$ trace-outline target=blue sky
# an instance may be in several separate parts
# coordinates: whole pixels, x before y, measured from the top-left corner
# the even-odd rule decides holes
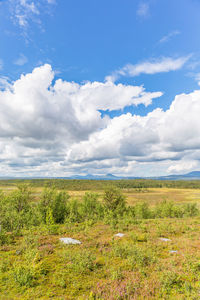
[[[96,174],[113,173],[117,175],[147,176],[186,172],[199,169],[200,147],[199,135],[200,127],[198,116],[200,112],[200,0],[151,0],[147,1],[125,0],[100,0],[64,0],[1,0],[0,5],[0,84],[1,88],[0,97],[0,159],[1,163],[0,170],[2,176],[66,176],[90,173]]]

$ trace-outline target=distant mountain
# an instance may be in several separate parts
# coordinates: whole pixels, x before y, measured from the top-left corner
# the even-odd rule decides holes
[[[100,175],[96,175],[89,174],[81,176],[78,175],[70,177],[70,179],[83,179],[87,180],[85,179],[90,180],[118,180],[123,178],[125,177],[119,177],[112,174]]]
[[[74,179],[101,180],[113,180],[132,179],[144,179],[163,180],[200,180],[200,171],[194,171],[186,174],[174,175],[163,176],[153,177],[145,177],[121,176],[116,176],[112,174],[100,175],[93,175],[89,174],[82,176],[76,176],[70,177],[70,179]]]
[[[116,176],[112,174],[109,173],[105,175],[95,175],[91,174],[83,175],[76,175],[69,177],[0,177],[0,180],[22,179],[68,179],[87,180],[111,180],[136,179],[143,179],[162,180],[200,180],[200,171],[194,171],[186,174],[172,175],[165,176],[151,177],[144,177],[124,176]]]
[[[152,179],[161,180],[200,180],[200,171],[194,171],[186,174],[174,175],[172,175],[156,177],[152,177]]]

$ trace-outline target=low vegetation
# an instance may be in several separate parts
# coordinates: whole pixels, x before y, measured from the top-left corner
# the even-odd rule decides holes
[[[200,293],[200,254],[197,250],[200,246],[199,234],[200,230],[199,226],[200,216],[199,204],[192,201],[184,202],[178,202],[162,199],[158,202],[148,201],[143,202],[139,201],[132,205],[128,204],[124,192],[115,185],[106,186],[104,191],[98,192],[85,192],[81,198],[73,198],[63,188],[58,190],[54,184],[47,185],[37,196],[32,185],[22,182],[17,189],[0,192],[0,294],[3,299],[143,299],[199,299]],[[81,245],[65,245],[58,239],[61,237],[71,237],[81,241]],[[141,193],[141,188],[145,192],[149,191],[144,187],[137,187],[137,193]],[[124,233],[123,237],[116,237],[115,233]]]

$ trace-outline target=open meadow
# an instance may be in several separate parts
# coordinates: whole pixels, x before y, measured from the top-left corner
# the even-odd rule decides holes
[[[200,299],[200,182],[190,182],[126,181],[103,181],[47,180],[11,181],[0,181],[0,222],[1,226],[0,239],[0,299],[131,299]],[[64,244],[59,238],[72,238],[81,242],[81,244]]]

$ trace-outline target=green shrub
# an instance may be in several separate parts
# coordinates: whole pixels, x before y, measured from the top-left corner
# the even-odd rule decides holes
[[[5,231],[1,229],[0,234],[0,246],[10,243],[11,239],[9,235],[8,234],[7,235]]]
[[[32,287],[34,284],[35,278],[34,274],[33,269],[28,266],[15,266],[13,272],[14,279],[16,283],[20,286]]]
[[[81,208],[80,210],[81,203],[75,199],[70,200],[67,207],[68,213],[65,220],[66,222],[67,224],[67,222],[76,223],[81,222],[83,219],[83,217],[81,213]]]
[[[1,224],[6,231],[20,231],[23,227],[27,226],[29,222],[29,218],[28,215],[31,208],[30,203],[31,199],[31,192],[28,186],[26,185],[22,185],[18,187],[18,189],[12,192],[7,196],[1,193],[0,198],[0,216]]]
[[[166,272],[164,272],[161,280],[162,286],[162,291],[163,295],[168,294],[170,294],[173,289],[175,289],[177,293],[183,287],[184,283],[184,282],[178,274],[174,272],[168,271]]]
[[[82,204],[80,208],[80,213],[84,219],[87,219],[98,220],[102,218],[104,214],[104,209],[102,204],[98,201],[99,195],[96,193],[95,193],[88,192],[84,195]]]
[[[45,223],[50,220],[49,219],[49,214],[53,215],[51,217],[55,223],[64,223],[64,221],[68,212],[67,209],[67,204],[69,197],[68,193],[62,192],[58,192],[53,188],[45,188],[42,194],[41,199],[41,200],[38,207],[40,212],[42,216],[43,222]]]
[[[197,204],[195,203],[187,203],[189,204],[185,204],[183,207],[183,212],[184,216],[190,217],[199,215],[199,209],[197,208]]]
[[[138,203],[140,204],[135,205],[134,210],[134,214],[136,218],[141,219],[149,219],[153,217],[153,216],[148,204],[146,203],[140,203],[142,204]]]
[[[68,256],[69,254],[70,262],[71,262],[70,267],[74,272],[78,273],[85,274],[89,272],[94,270],[96,266],[95,259],[96,261],[96,257],[90,251],[86,250],[82,250],[82,251],[74,253],[72,252],[67,252]]]
[[[124,211],[125,209],[126,204],[125,197],[121,192],[120,190],[115,187],[110,187],[105,190],[104,195],[103,197],[106,208],[110,210],[115,211],[117,210],[120,213]]]
[[[126,244],[122,244],[114,243],[112,247],[112,251],[114,256],[119,257],[124,259],[129,258],[127,257],[131,255],[131,248],[130,246]]]
[[[148,249],[144,249],[136,245],[134,245],[131,250],[131,254],[129,258],[129,263],[130,263],[133,270],[137,267],[138,268],[142,268],[147,267],[156,261],[156,258],[152,252]]]

